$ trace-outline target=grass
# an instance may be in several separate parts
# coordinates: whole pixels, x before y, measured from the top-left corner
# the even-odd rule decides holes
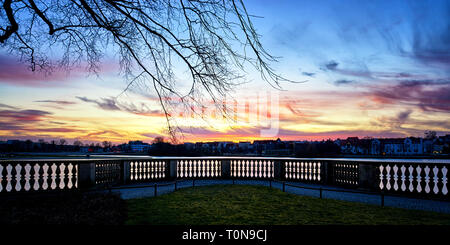
[[[321,199],[285,193],[279,190],[261,186],[233,185],[216,185],[181,189],[176,192],[156,197],[127,200],[127,207],[128,217],[125,224],[177,225],[310,225],[400,225],[450,225],[450,214],[385,207],[328,199]]]

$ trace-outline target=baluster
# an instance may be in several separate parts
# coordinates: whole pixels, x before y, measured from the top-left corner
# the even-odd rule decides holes
[[[442,193],[443,195],[447,195],[448,191],[447,186],[447,179],[448,181],[447,174],[448,170],[445,165],[441,168],[442,176]]]
[[[15,187],[15,191],[18,192],[22,191],[23,189],[23,177],[22,172],[23,168],[21,164],[19,163],[17,163],[17,164],[14,169],[15,169],[16,174],[15,175],[16,182]]]
[[[393,171],[394,175],[393,176],[394,181],[394,185],[393,187],[396,192],[398,189],[398,168],[396,164],[394,164]]]
[[[7,173],[6,168],[6,164],[4,165],[0,163],[0,193],[6,189],[7,181],[6,177]]]
[[[269,172],[268,167],[270,163],[268,162],[270,161],[261,161],[261,172],[262,170],[261,174],[262,178],[269,178]]]
[[[386,169],[386,177],[387,181],[386,185],[386,189],[389,190],[391,189],[391,173],[390,175],[391,168],[389,164],[387,164]]]
[[[152,180],[158,178],[158,173],[157,166],[158,162],[156,161],[145,161],[143,162],[144,166],[144,173],[148,173],[148,178]]]
[[[205,175],[205,170],[206,164],[209,160],[202,160],[200,163],[199,177],[203,178],[207,175]]]
[[[439,192],[438,184],[439,180],[438,176],[439,170],[436,165],[433,169],[433,179],[434,185],[433,192],[436,194],[440,193]]]
[[[42,171],[43,173],[42,167],[39,163],[35,163],[33,167],[34,173],[33,177],[34,181],[33,189],[36,191],[42,189]]]
[[[257,178],[263,179],[264,177],[264,165],[265,161],[260,160],[258,161],[257,174]]]
[[[409,188],[408,188],[410,192],[413,192],[414,190],[414,169],[411,164],[408,169],[409,171]]]
[[[186,162],[186,177],[191,178],[192,176],[192,167],[191,169],[192,165],[191,167],[192,162],[193,161],[189,160],[187,161]]]
[[[194,177],[199,177],[199,162],[201,162],[201,160],[194,160],[193,163]]]
[[[315,177],[316,182],[319,182],[321,177],[320,175],[321,171],[321,162],[316,162]]]
[[[404,191],[406,190],[406,183],[405,185],[406,176],[405,171],[406,173],[406,168],[403,164],[400,169],[401,169],[401,182],[402,182],[401,186],[401,190]]]
[[[207,172],[208,177],[211,178],[218,177],[219,174],[220,173],[216,172],[217,167],[218,169],[219,164],[218,160],[211,160],[208,165]]]
[[[146,161],[138,161],[136,162],[137,166],[137,175],[136,177],[137,181],[142,181],[144,178],[145,173]],[[149,167],[149,171],[151,171],[152,176],[153,174],[153,170],[152,172],[153,164],[147,167]]]
[[[66,188],[69,189],[73,189],[73,184],[72,180],[73,176],[72,171],[73,173],[74,164],[70,163],[67,166],[67,175],[66,180],[67,178]]]
[[[155,171],[154,172],[153,176],[155,176],[152,178],[156,179],[161,178],[161,162],[159,161],[154,161],[153,163]]]
[[[161,165],[161,161],[156,161],[155,163],[157,168],[156,177],[156,178],[160,178],[162,177],[161,174],[162,167]]]
[[[3,182],[4,178],[3,173],[4,168],[2,164],[0,162],[0,193],[2,192],[4,188],[3,187]]]
[[[155,172],[153,171],[154,167],[154,161],[148,161],[142,160],[144,161],[140,161],[140,174],[141,172],[140,179],[142,181],[144,181],[148,179],[152,179],[155,178]]]
[[[206,160],[204,167],[204,177],[208,178],[212,177],[210,173],[211,166],[212,167],[214,167],[214,160]]]
[[[312,171],[313,169],[312,174],[312,180],[315,181],[316,179],[316,173],[317,175],[316,171],[317,167],[316,164],[317,166],[316,162],[313,162],[312,165]]]
[[[141,161],[136,161],[136,179],[137,181],[141,181],[142,179],[143,166],[143,162]]]
[[[68,173],[69,175],[68,163],[63,163],[61,167],[62,167],[62,170],[63,178],[61,182],[62,186],[63,185],[61,189],[69,189],[68,186],[69,178]]]
[[[6,171],[6,175],[5,173],[6,178],[6,182],[5,189],[8,193],[9,192],[13,191],[13,183],[12,185],[13,177],[13,165],[9,164],[5,166]]]
[[[429,193],[430,191],[429,183],[430,181],[430,169],[427,164],[427,166],[424,169],[425,177],[424,175],[425,183],[425,193]]]
[[[384,176],[383,172],[384,170],[384,166],[381,164],[380,163],[379,169],[380,173],[379,177],[380,181],[379,188],[380,186],[380,190],[383,190],[385,186],[384,181]]]
[[[135,175],[134,177],[135,173],[135,170],[134,161],[130,161],[130,180],[133,181],[135,180]]]
[[[296,167],[295,162],[294,162],[289,161],[285,162],[285,178],[290,179],[295,179],[296,169]]]
[[[186,163],[186,169],[185,176],[189,178],[193,177],[192,176],[192,170],[191,165],[192,161],[191,160],[187,160]]]
[[[256,160],[255,164],[255,168],[254,172],[255,174],[255,178],[260,178],[259,172],[259,168],[261,163],[261,160]]]
[[[422,167],[421,169],[420,165],[417,165],[416,169],[417,173],[417,178],[416,176],[417,182],[417,187],[416,189],[418,193],[421,193],[422,191],[422,185],[421,181],[422,177],[421,175]]]

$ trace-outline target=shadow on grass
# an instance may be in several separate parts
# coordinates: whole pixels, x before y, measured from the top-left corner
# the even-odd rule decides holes
[[[126,218],[126,203],[117,195],[110,194],[64,193],[57,193],[59,194],[29,195],[18,196],[11,198],[0,198],[0,224],[76,224],[99,225],[116,225],[123,224]]]

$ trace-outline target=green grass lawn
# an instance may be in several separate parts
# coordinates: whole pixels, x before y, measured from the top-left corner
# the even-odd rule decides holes
[[[385,207],[328,199],[322,199],[285,193],[279,190],[261,186],[231,185],[216,185],[181,189],[173,193],[155,197],[127,200],[127,207],[128,217],[125,224],[147,224],[162,225],[166,224],[183,225],[301,225],[305,224],[322,225],[342,224],[357,225],[377,225],[381,224],[396,225],[417,225],[421,224],[428,225],[450,225],[450,214],[446,214],[422,211]]]

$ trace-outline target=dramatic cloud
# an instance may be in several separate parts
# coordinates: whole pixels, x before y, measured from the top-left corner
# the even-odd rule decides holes
[[[75,102],[68,101],[56,100],[39,100],[37,101],[33,101],[35,102],[46,103],[50,103],[60,105],[72,105],[77,103]]]
[[[93,132],[86,135],[85,137],[89,137],[98,136],[109,135],[117,137],[123,137],[123,135],[114,131],[110,130],[107,130],[103,131]]]
[[[325,64],[325,68],[329,70],[336,70],[338,65],[340,65],[335,61],[331,61]]]
[[[148,105],[141,103],[137,105],[131,102],[130,103],[124,102],[119,101],[113,98],[102,98],[99,100],[95,100],[77,96],[77,98],[85,102],[96,104],[100,108],[104,110],[118,111],[122,111],[138,115],[149,116],[164,116],[164,113],[159,110],[154,110],[150,109]]]
[[[12,106],[0,103],[0,108],[3,107],[3,108],[14,109],[15,110],[19,108]]]
[[[408,118],[409,116],[412,112],[412,110],[408,110],[398,113],[397,118],[399,122],[403,124]]]
[[[52,113],[46,111],[38,110],[20,110],[16,111],[10,110],[0,110],[0,117],[4,119],[9,119],[14,120],[20,122],[27,121],[31,122],[38,121],[42,120],[45,116],[51,115]]]
[[[310,77],[314,77],[315,73],[306,72],[302,72],[302,75],[309,76]]]
[[[106,110],[115,110],[119,111],[121,110],[117,105],[117,104],[116,100],[108,98],[102,98],[100,101],[96,100],[89,99],[86,97],[81,97],[77,96],[76,98],[77,98],[85,102],[92,103],[96,104],[99,108]]]
[[[39,71],[34,72],[30,70],[28,66],[14,58],[13,57],[0,54],[0,83],[6,83],[14,85],[27,86],[38,87],[45,86],[59,86],[61,82],[67,79],[67,72],[63,71],[54,71],[50,73],[39,72]]]
[[[4,83],[12,85],[32,87],[54,87],[63,86],[75,78],[84,77],[90,73],[81,67],[74,67],[69,70],[63,69],[56,67],[45,70],[40,70],[32,71],[28,65],[20,61],[19,58],[0,53],[0,84]],[[100,64],[101,72],[117,71],[118,67],[117,65],[108,60],[103,62]]]
[[[337,86],[351,84],[355,82],[352,80],[341,79],[336,81],[333,83]]]
[[[424,111],[446,112],[450,112],[450,81],[444,80],[432,81],[428,80],[422,81],[414,80],[416,81],[403,81],[393,85],[382,85],[369,87],[369,92],[366,94],[378,103],[387,104],[391,104],[400,103],[408,105],[413,105],[418,107]]]

